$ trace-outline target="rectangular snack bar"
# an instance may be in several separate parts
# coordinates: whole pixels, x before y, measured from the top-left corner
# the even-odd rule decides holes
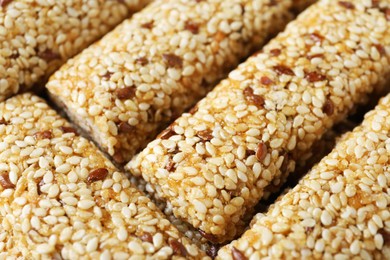
[[[123,23],[97,43],[91,46],[66,64],[52,76],[47,85],[50,94],[55,102],[66,110],[70,118],[92,137],[94,141],[118,163],[128,162],[135,153],[146,146],[147,142],[155,137],[159,131],[202,97],[222,78],[255,48],[259,47],[271,36],[282,29],[293,16],[292,8],[297,4],[301,8],[315,0],[285,1],[263,0],[209,0],[205,1],[187,0],[156,1],[134,16]]]
[[[73,1],[63,0],[50,1],[46,0],[37,1],[25,0],[1,0],[0,5],[0,51],[1,55],[0,64],[0,102],[12,95],[31,88],[35,84],[39,83],[46,78],[68,59],[79,52],[106,33],[124,19],[134,12],[139,10],[152,0],[131,0],[117,1],[95,0],[77,0]]]
[[[29,93],[10,98],[0,104],[0,260],[7,257],[31,259],[127,259],[131,256],[137,258],[168,259],[201,258],[205,255],[193,244],[181,235],[148,198],[132,186],[124,174],[119,172],[107,158],[88,140],[77,135],[74,129],[42,100]]]
[[[222,248],[218,254],[220,259],[261,259],[265,257],[271,259],[284,259],[290,257],[296,259],[390,259],[390,213],[389,209],[390,199],[390,156],[390,95],[381,100],[376,109],[367,113],[362,124],[346,135],[342,139],[329,155],[323,158],[301,181],[297,186],[279,199],[266,214],[257,215],[250,229],[239,239]]]
[[[305,11],[259,53],[241,65],[235,70],[188,113],[184,114],[165,130],[125,167],[135,175],[140,175],[155,187],[160,196],[172,204],[175,215],[203,231],[211,241],[221,242],[235,236],[244,216],[249,214],[255,204],[267,194],[269,185],[278,186],[295,167],[296,161],[310,153],[313,143],[337,122],[347,117],[355,106],[366,101],[370,93],[383,88],[389,77],[390,40],[389,1],[350,1],[322,0]]]

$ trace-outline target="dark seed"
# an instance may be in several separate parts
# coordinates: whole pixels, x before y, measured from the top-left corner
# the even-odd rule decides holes
[[[385,56],[386,54],[386,50],[384,46],[380,44],[374,44],[374,46],[382,56]]]
[[[148,59],[145,57],[141,57],[136,59],[136,63],[142,65],[140,66],[144,66],[148,64]]]
[[[217,255],[218,251],[220,247],[219,245],[211,244],[209,248],[208,248],[206,252],[208,256],[209,256],[214,259]]]
[[[153,239],[152,235],[148,232],[144,232],[140,237],[141,240],[145,242],[152,243],[153,243]]]
[[[10,176],[6,173],[0,175],[0,183],[4,190],[5,189],[15,188],[15,185],[10,181],[9,177]]]
[[[279,49],[274,49],[270,50],[271,57],[272,56],[279,56],[281,54],[281,50]]]
[[[312,33],[309,35],[311,39],[315,42],[322,42],[324,39],[324,37],[318,33],[314,32],[315,33]]]
[[[183,244],[177,240],[175,239],[171,239],[169,243],[175,255],[187,256],[187,251]]]
[[[107,177],[108,173],[109,173],[107,169],[103,168],[99,168],[90,172],[87,178],[87,182],[90,183],[92,183],[98,181],[103,180]]]
[[[244,95],[247,101],[248,101],[252,104],[260,108],[264,105],[264,100],[262,96],[254,94],[253,89],[250,87],[246,87],[243,92]]]
[[[153,21],[152,21],[145,23],[141,24],[141,27],[145,29],[152,29],[153,27]]]
[[[354,9],[355,7],[351,2],[345,1],[341,1],[337,2],[340,3],[338,4],[348,9]]]
[[[118,126],[118,128],[119,132],[124,133],[132,133],[135,129],[134,127],[130,125],[126,122],[121,122]]]
[[[173,129],[173,126],[170,126],[162,132],[160,133],[159,138],[165,140],[165,139],[169,139],[171,136],[176,135],[176,133]]]
[[[166,53],[168,54],[163,54],[163,59],[167,64],[170,67],[182,67],[183,63],[182,59],[178,56],[174,54],[170,53]]]
[[[55,53],[51,50],[50,49],[46,49],[46,50],[38,54],[38,56],[48,62],[52,61],[53,60],[59,59],[62,57],[59,54]]]
[[[247,258],[244,254],[235,247],[233,247],[232,250],[233,259],[236,260],[246,260]]]
[[[261,163],[264,160],[267,154],[267,147],[265,143],[261,142],[258,145],[256,153],[256,157]]]
[[[325,102],[322,111],[323,109],[323,112],[329,116],[331,116],[334,112],[334,105],[332,101],[328,98]]]
[[[49,130],[44,130],[46,131],[41,131],[34,134],[34,137],[38,140],[47,139],[51,139],[53,136],[51,131]]]
[[[133,87],[127,87],[123,88],[120,88],[116,90],[115,89],[115,93],[118,99],[127,99],[135,97],[136,89]]]
[[[6,120],[4,119],[0,119],[0,124],[8,125],[6,124],[8,124]]]
[[[189,30],[190,32],[194,34],[198,34],[199,32],[199,24],[195,22],[188,20],[187,22],[186,20],[185,26],[185,30]]]
[[[200,229],[199,228],[199,232],[201,235],[203,237],[209,241],[213,243],[217,243],[218,241],[217,237],[215,235],[207,233],[204,231]]]
[[[270,78],[266,76],[262,76],[260,79],[260,83],[264,85],[268,85],[273,84],[273,82]]]
[[[204,141],[210,141],[213,137],[212,132],[208,130],[205,130],[197,132],[197,136],[201,138]]]
[[[7,5],[8,4],[14,0],[0,0],[0,6],[3,7]]]
[[[310,72],[306,73],[306,79],[310,82],[316,82],[326,80],[326,76],[323,75],[313,71],[314,72]]]
[[[293,70],[286,66],[282,65],[278,65],[273,67],[274,69],[279,75],[284,74],[292,76],[296,75],[295,74],[293,71]]]
[[[65,133],[73,133],[77,135],[77,131],[72,127],[66,126],[61,126],[61,130]]]

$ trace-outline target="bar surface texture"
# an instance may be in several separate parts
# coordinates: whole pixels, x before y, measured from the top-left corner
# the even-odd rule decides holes
[[[75,122],[106,152],[118,163],[128,162],[134,154],[140,150],[174,119],[201,98],[205,96],[209,90],[254,49],[259,47],[274,34],[280,31],[293,16],[292,8],[296,5],[301,8],[314,0],[295,1],[251,0],[209,0],[205,1],[185,0],[156,1],[130,19],[124,22],[100,41],[87,49],[70,61],[54,74],[48,83],[47,87],[54,101],[66,110],[70,118]]]
[[[390,259],[390,213],[389,209],[390,197],[390,95],[381,100],[376,109],[367,113],[362,124],[344,136],[330,154],[325,157],[301,180],[299,184],[276,202],[265,215],[261,214],[257,215],[250,228],[241,238],[222,248],[219,253],[219,259],[237,259],[238,255],[246,256],[250,259],[276,258],[289,259]]]
[[[127,259],[131,256],[136,258],[161,259],[173,258],[180,259],[188,258],[199,259],[205,256],[198,248],[181,235],[149,199],[130,184],[130,182],[123,173],[118,172],[111,162],[89,141],[75,134],[74,129],[41,99],[28,93],[10,98],[0,104],[0,259],[11,257],[22,257],[28,259]]]
[[[67,60],[101,37],[116,25],[152,0],[125,0],[121,1],[91,0],[42,0],[38,1],[28,0],[1,0],[0,5],[0,100],[1,101],[19,92],[32,88],[34,84],[38,84],[46,79]]]
[[[290,172],[294,171],[296,161],[310,153],[313,143],[335,124],[346,118],[355,106],[366,101],[370,93],[383,88],[389,76],[390,38],[390,25],[388,13],[389,1],[380,1],[380,5],[363,0],[349,1],[323,0],[311,6],[305,11],[259,53],[249,59],[235,70],[189,112],[184,114],[165,130],[125,167],[134,175],[140,175],[155,187],[160,196],[172,204],[174,214],[202,230],[211,241],[221,242],[235,236],[244,216],[249,215],[258,201],[269,194],[267,190],[280,184]]]

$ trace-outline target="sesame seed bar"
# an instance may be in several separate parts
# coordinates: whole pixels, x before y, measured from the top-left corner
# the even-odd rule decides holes
[[[372,2],[364,0],[350,1],[322,0],[305,11],[259,53],[250,58],[236,69],[188,113],[184,114],[165,130],[125,167],[135,175],[141,175],[148,182],[155,186],[160,195],[172,205],[174,214],[200,229],[213,241],[221,242],[233,237],[244,216],[250,214],[255,204],[267,194],[267,187],[280,184],[290,172],[294,171],[296,161],[310,153],[313,143],[337,122],[347,117],[356,105],[367,101],[370,92],[382,90],[389,77],[390,31],[389,1]]]
[[[301,181],[296,187],[278,200],[265,215],[258,215],[253,221],[252,227],[239,239],[233,242],[219,251],[219,257],[224,260],[235,259],[240,255],[253,259],[261,259],[265,257],[273,259],[390,259],[390,213],[389,209],[390,199],[390,176],[389,171],[390,163],[389,159],[390,147],[390,95],[381,100],[376,109],[367,113],[362,124],[344,136],[332,152],[321,160]]]
[[[277,32],[293,17],[292,10],[295,1],[254,0],[209,0],[205,1],[193,0],[156,1],[131,18],[123,23],[99,42],[88,48],[75,58],[71,60],[52,76],[47,85],[48,90],[54,101],[66,110],[70,118],[78,125],[106,152],[119,164],[128,162],[134,154],[140,150],[174,119],[201,98],[243,58]],[[315,0],[300,0],[296,2],[301,7]]]
[[[29,93],[10,98],[0,104],[0,259],[7,257],[22,257],[29,259],[126,259],[132,256],[140,258],[165,259],[169,258],[178,259],[191,258],[200,260],[205,254],[180,234],[151,201],[133,186],[123,173],[118,172],[112,163],[91,142],[75,133],[74,129],[41,99]]]
[[[88,46],[134,12],[139,10],[151,0],[123,0],[119,1],[93,0],[79,0],[75,1],[59,0],[54,1],[44,0],[37,1],[27,0],[1,0],[0,8],[0,102],[16,93],[30,89],[44,80],[67,60]]]

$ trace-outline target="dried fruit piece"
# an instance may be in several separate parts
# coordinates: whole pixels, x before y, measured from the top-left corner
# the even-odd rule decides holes
[[[323,108],[323,112],[329,116],[331,116],[334,112],[334,105],[332,101],[328,98],[325,102]]]
[[[292,69],[291,69],[288,67],[284,65],[278,65],[273,67],[276,72],[280,75],[283,74],[287,75],[294,76],[295,74]]]
[[[46,130],[44,131],[40,131],[34,134],[34,137],[38,140],[47,139],[51,139],[53,136],[51,130]]]
[[[306,79],[310,82],[316,82],[326,80],[326,76],[314,71],[313,72],[309,72],[305,74]]]
[[[384,56],[386,55],[386,50],[384,46],[380,44],[375,44],[373,45],[383,57]]]
[[[49,49],[47,49],[44,51],[39,53],[38,56],[48,62],[49,62],[56,59],[60,59],[62,57],[57,53],[56,53]]]
[[[384,11],[385,16],[387,21],[390,21],[390,8],[386,8]]]
[[[165,139],[169,139],[171,136],[176,135],[176,133],[173,129],[173,126],[170,126],[162,132],[160,133],[159,138],[165,140]]]
[[[165,169],[169,172],[171,172],[175,170],[175,163],[170,159],[165,167]]]
[[[167,64],[170,67],[182,67],[183,63],[182,59],[178,56],[172,53],[167,53],[162,55],[163,59]]]
[[[354,4],[350,3],[352,2],[344,1],[339,1],[339,5],[344,7],[348,9],[353,9],[355,8]]]
[[[242,252],[235,247],[233,247],[232,250],[233,259],[236,260],[246,260],[247,258]]]
[[[67,126],[62,126],[60,127],[61,129],[64,133],[72,133],[77,134],[77,132],[73,127]]]
[[[177,240],[175,239],[173,239],[169,241],[169,243],[175,255],[187,256],[187,251],[183,244]]]
[[[103,76],[102,74],[102,78],[106,80],[109,80],[113,74],[112,72],[107,71]]]
[[[136,89],[133,87],[126,87],[124,88],[120,88],[115,91],[115,93],[118,99],[129,99],[135,97]]]
[[[190,32],[194,34],[198,34],[199,32],[199,24],[190,20],[189,20],[187,21],[186,22],[184,28],[185,30],[189,30]]]
[[[310,60],[314,58],[324,58],[324,55],[322,54],[316,54],[312,55],[308,55],[306,56],[308,60],[309,59]]]
[[[312,33],[309,35],[311,39],[315,42],[322,42],[324,39],[324,37],[320,34],[316,32]]]
[[[152,235],[148,232],[144,232],[140,237],[141,240],[145,242],[152,243],[153,243],[153,239]]]
[[[270,85],[274,83],[270,78],[266,76],[262,76],[260,79],[260,83],[264,85]]]
[[[130,125],[126,122],[121,122],[118,126],[118,128],[119,132],[124,133],[132,133],[135,129],[134,127]]]
[[[9,176],[7,173],[2,173],[4,174],[0,174],[0,183],[4,190],[5,189],[10,189],[15,188],[15,185],[10,181]]]
[[[279,56],[281,54],[281,50],[279,49],[274,49],[270,50],[271,57],[272,56]]]
[[[256,157],[261,163],[264,160],[267,154],[267,147],[265,143],[264,142],[260,142],[258,145],[256,152]]]
[[[122,154],[118,152],[115,152],[113,156],[112,157],[115,162],[121,164],[125,162],[125,161]]]
[[[262,96],[254,94],[253,89],[250,87],[246,87],[243,92],[246,99],[251,103],[259,108],[261,108],[264,104],[264,100]]]
[[[99,168],[90,172],[87,178],[87,182],[90,183],[96,182],[97,181],[104,180],[107,176],[109,172],[108,171],[106,168]]]
[[[149,61],[148,60],[146,57],[141,57],[136,59],[136,63],[142,65],[140,66],[144,66],[147,65]]]
[[[7,5],[8,4],[14,0],[0,0],[0,6],[3,7]]]
[[[154,24],[154,22],[152,21],[149,22],[141,24],[141,27],[147,29],[152,29]]]
[[[205,130],[197,132],[197,136],[201,138],[204,141],[210,141],[213,137],[212,132],[208,130]]]

